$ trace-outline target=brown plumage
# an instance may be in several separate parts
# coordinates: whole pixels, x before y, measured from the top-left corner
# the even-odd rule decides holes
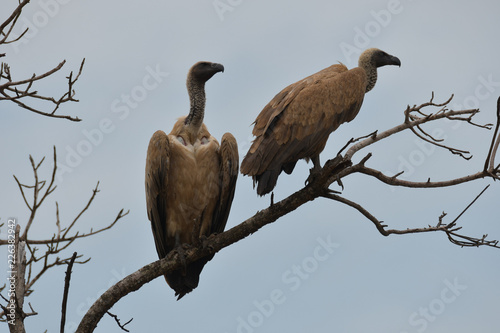
[[[178,119],[169,135],[161,131],[155,132],[150,141],[147,153],[145,185],[148,217],[151,223],[155,243],[159,258],[165,257],[172,249],[177,248],[182,257],[182,244],[196,244],[202,238],[224,230],[233,199],[237,176],[239,160],[236,139],[229,133],[224,133],[220,144],[208,131],[203,121],[205,102],[204,85],[214,74],[224,69],[222,65],[208,62],[199,62],[190,69],[187,80],[187,84],[191,105],[190,115]],[[212,257],[203,258],[187,265],[183,270],[175,271],[165,275],[166,280],[179,299],[198,286],[200,274],[204,266]]]
[[[350,70],[342,64],[335,64],[297,82],[288,86],[279,93],[266,105],[257,118],[254,123],[253,135],[256,137],[241,165],[241,172],[252,177],[257,187],[257,193],[262,196],[272,191],[276,184],[279,174],[284,170],[288,175],[292,172],[297,161],[301,159],[312,160],[314,165],[314,169],[320,168],[319,155],[324,148],[330,134],[337,129],[340,124],[354,120],[362,104],[365,93],[372,89],[377,79],[377,68],[386,65],[400,65],[400,60],[378,49],[372,48],[363,52],[359,59],[359,66]]]

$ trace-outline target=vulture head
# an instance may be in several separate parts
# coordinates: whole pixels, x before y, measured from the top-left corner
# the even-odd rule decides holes
[[[221,64],[203,61],[200,61],[193,65],[189,71],[188,76],[188,81],[193,79],[200,82],[200,83],[204,83],[210,79],[214,75],[219,72],[223,72],[225,67]]]
[[[364,51],[360,56],[358,62],[358,66],[364,69],[367,75],[367,83],[366,92],[370,91],[375,85],[377,78],[377,68],[387,65],[396,65],[400,67],[401,63],[398,58],[387,53],[379,49],[375,48],[371,48]]]

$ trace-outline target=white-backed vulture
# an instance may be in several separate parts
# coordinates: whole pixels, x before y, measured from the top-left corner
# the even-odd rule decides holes
[[[160,130],[155,132],[150,140],[147,153],[145,185],[146,192],[147,212],[151,225],[157,252],[160,259],[164,257],[174,248],[183,256],[182,244],[196,244],[202,238],[224,230],[233,199],[238,172],[239,160],[236,139],[229,133],[224,133],[220,144],[209,132],[203,123],[205,104],[205,84],[215,73],[225,70],[221,64],[206,62],[197,62],[188,72],[187,85],[190,101],[190,111],[188,116],[179,118],[169,135]],[[204,266],[212,257],[203,258],[189,264],[183,269],[165,274],[165,279],[179,299],[197,287],[200,274]]]
[[[257,193],[262,196],[274,190],[279,175],[283,170],[289,175],[293,170],[299,159],[312,160],[314,165],[313,170],[320,168],[319,155],[323,150],[330,134],[337,129],[340,124],[354,120],[362,104],[365,93],[373,88],[377,79],[377,68],[386,65],[401,65],[399,59],[375,48],[363,51],[359,58],[358,67],[349,70],[342,64],[335,64],[297,82],[290,85],[277,94],[263,109],[254,122],[253,134],[256,138],[242,162],[240,172],[253,177],[254,187],[257,182]]]

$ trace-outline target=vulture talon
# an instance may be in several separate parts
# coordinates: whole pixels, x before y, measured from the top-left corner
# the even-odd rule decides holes
[[[333,194],[337,195],[338,194],[342,194],[342,192],[333,190],[329,188],[327,188],[326,191],[328,194]]]
[[[342,181],[340,177],[337,175],[336,180],[338,184],[342,189],[342,191],[344,190],[344,186]]]

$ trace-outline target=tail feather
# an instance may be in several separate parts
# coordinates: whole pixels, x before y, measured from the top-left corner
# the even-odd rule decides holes
[[[262,196],[269,193],[273,190],[276,185],[278,177],[281,172],[281,168],[280,170],[267,170],[263,173],[259,175],[253,176],[254,182],[258,183],[257,184],[257,195]]]
[[[180,269],[164,275],[165,279],[169,285],[175,292],[175,296],[178,296],[177,300],[179,300],[185,295],[195,289],[198,285],[201,272],[206,263],[213,258],[203,258],[193,262],[187,265],[185,271],[182,268]]]

